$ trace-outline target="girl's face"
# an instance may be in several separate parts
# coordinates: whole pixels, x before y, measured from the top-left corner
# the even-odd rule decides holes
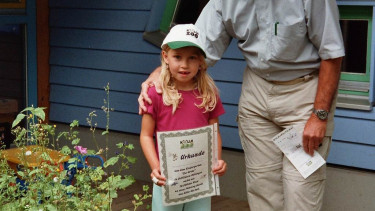
[[[177,49],[169,49],[168,52],[162,50],[162,55],[165,63],[169,65],[169,70],[174,81],[177,89],[182,90],[191,90],[195,88],[195,84],[194,77],[199,72],[200,67],[203,63],[201,54],[199,49],[195,47],[189,47],[185,47]]]

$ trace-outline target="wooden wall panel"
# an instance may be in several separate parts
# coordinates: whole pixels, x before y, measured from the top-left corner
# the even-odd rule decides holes
[[[50,65],[55,65],[71,67],[76,67],[98,69],[110,71],[132,72],[135,73],[144,73],[148,74],[160,64],[160,58],[159,54],[145,54],[130,52],[106,51],[98,50],[84,49],[62,48],[51,48],[50,61]]]
[[[350,142],[354,143],[370,145],[374,145],[375,147],[375,139],[372,132],[374,131],[375,127],[375,121],[362,119],[358,119],[341,117],[335,117],[335,128],[333,136],[334,139],[339,140],[345,142]]]
[[[331,146],[329,155],[327,161],[329,163],[359,168],[375,170],[374,154],[375,150],[375,146],[371,145],[365,145],[354,143],[347,142],[333,141]]]
[[[50,114],[50,118],[54,120],[58,120],[59,122],[63,122],[70,123],[74,120],[78,120],[81,126],[88,126],[86,120],[89,116],[89,113],[95,110],[97,115],[98,115],[94,122],[98,122],[98,128],[105,128],[106,124],[106,121],[104,112],[100,110],[100,108],[95,109],[90,107],[77,107],[79,106],[61,104],[51,103],[50,107],[52,112]],[[131,133],[139,133],[141,126],[141,117],[137,114],[133,114],[115,111],[110,113],[110,129],[116,131],[123,131]]]
[[[147,53],[160,54],[160,48],[157,47],[149,43],[144,41],[142,37],[143,32],[125,31],[117,31],[97,30],[77,29],[55,28],[51,28],[51,40],[50,45],[56,47],[62,47],[103,50],[121,51]]]
[[[49,19],[51,27],[66,27],[70,28],[91,29],[120,30],[143,31],[145,27],[148,20],[149,12],[147,11],[107,10],[97,10],[75,9],[68,9],[52,8],[50,11],[50,19]]]
[[[107,98],[104,89],[90,89],[86,88],[69,86],[65,85],[53,85],[50,90],[55,94],[49,99],[53,103],[58,103],[71,105],[94,108],[100,108],[104,105],[102,100]],[[110,107],[114,109],[119,112],[124,112],[138,114],[138,102],[137,104],[138,93],[130,93],[114,91],[110,91]]]
[[[140,85],[147,77],[147,75],[119,72],[114,72],[103,70],[88,69],[67,67],[55,66],[51,66],[51,74],[50,83],[71,86],[77,86],[84,87],[88,88],[101,89],[109,83],[110,85],[110,89],[116,91],[128,92],[137,93],[140,91]]]
[[[113,0],[109,1],[97,0],[78,0],[80,1],[74,0],[50,0],[50,7],[65,8],[75,8],[96,9],[110,9],[117,10],[121,9],[136,10],[150,10],[153,2],[152,0]]]

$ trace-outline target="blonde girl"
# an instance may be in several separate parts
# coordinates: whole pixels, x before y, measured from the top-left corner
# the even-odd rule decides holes
[[[185,211],[189,210],[200,211],[198,210],[207,211],[211,210],[211,198],[208,197],[191,201],[186,203],[170,206],[164,206],[162,202],[162,193],[161,186],[165,186],[167,178],[161,175],[159,159],[157,147],[153,138],[157,131],[168,131],[190,129],[205,126],[210,124],[219,123],[219,116],[225,112],[213,80],[206,72],[207,66],[205,62],[205,52],[203,47],[205,38],[193,24],[183,24],[174,26],[163,42],[161,56],[162,69],[160,77],[160,81],[162,85],[162,95],[158,94],[153,86],[149,89],[148,94],[152,101],[152,104],[146,104],[147,112],[143,114],[140,141],[142,149],[151,169],[150,177],[154,183],[153,189],[152,210],[161,211]],[[226,164],[221,158],[221,138],[219,132],[218,137],[218,162],[216,166],[212,172],[220,176],[226,172]]]

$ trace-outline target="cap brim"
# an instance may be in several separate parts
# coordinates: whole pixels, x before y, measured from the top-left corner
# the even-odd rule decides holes
[[[170,42],[166,44],[172,49],[176,49],[180,48],[187,47],[191,46],[199,48],[202,52],[205,58],[206,56],[206,55],[203,49],[199,46],[191,42],[185,41],[177,41],[173,42]]]

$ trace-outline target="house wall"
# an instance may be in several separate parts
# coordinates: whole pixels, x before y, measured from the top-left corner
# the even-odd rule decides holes
[[[148,0],[126,1],[78,1],[70,0],[66,1],[50,0],[50,7],[50,90],[50,117],[50,121],[69,122],[74,119],[78,119],[82,125],[87,125],[86,120],[87,114],[93,110],[97,110],[99,127],[105,127],[105,118],[100,111],[105,95],[104,88],[109,82],[111,91],[110,102],[110,107],[115,109],[111,118],[111,129],[134,133],[138,133],[140,128],[140,117],[138,111],[137,99],[141,82],[145,80],[147,76],[159,63],[159,49],[143,40],[142,34],[146,26],[152,5],[152,1]]]
[[[137,99],[140,89],[140,85],[154,68],[159,65],[159,48],[143,40],[142,35],[146,28],[154,28],[155,21],[151,24],[149,18],[155,14],[153,10],[160,1],[146,0],[111,1],[87,0],[76,1],[72,0],[50,0],[50,66],[51,70],[50,83],[51,89],[50,104],[50,121],[68,123],[77,118],[84,127],[79,128],[82,134],[81,141],[82,145],[90,146],[91,134],[87,127],[86,118],[91,110],[96,110],[98,115],[97,121],[99,129],[105,127],[105,119],[101,108],[105,94],[103,87],[109,82],[111,87],[110,98],[110,107],[116,109],[111,114],[110,126],[111,132],[110,145],[111,153],[115,153],[115,143],[126,141],[135,145],[135,150],[129,153],[138,158],[137,163],[128,173],[134,175],[136,179],[149,181],[150,171],[139,145],[140,115],[139,117]],[[374,169],[373,136],[373,125],[372,112],[366,112],[338,109],[336,117],[336,129],[330,155],[328,160],[329,164],[338,164],[346,166],[354,166],[366,169]],[[327,185],[324,204],[324,210],[371,210],[375,207],[374,200],[374,191],[375,177],[373,171],[345,168],[329,165],[327,176]],[[213,69],[208,72],[212,75],[220,89],[225,108],[227,112],[221,119],[220,127],[224,142],[224,146],[236,149],[241,149],[235,119],[242,78],[242,72],[245,66],[242,56],[233,42],[225,54],[223,59],[217,63]],[[229,169],[226,175],[220,178],[221,194],[236,199],[246,200],[245,177],[245,168],[242,150],[231,150],[223,149],[223,158],[227,161]]]
[[[155,28],[156,10],[161,8],[162,0],[114,1],[84,0],[80,1],[68,0],[64,1],[50,0],[50,90],[50,120],[67,123],[75,119],[80,120],[80,125],[87,125],[86,120],[87,114],[93,110],[97,110],[99,128],[104,128],[106,123],[104,113],[100,111],[105,95],[103,88],[106,84],[110,83],[110,107],[115,109],[111,116],[110,126],[111,130],[139,134],[141,118],[138,114],[138,106],[137,99],[140,89],[140,85],[152,70],[160,64],[159,57],[160,49],[143,40],[142,36],[145,29]],[[337,108],[335,119],[336,125],[330,156],[328,158],[329,163],[375,170],[374,153],[375,144],[374,139],[375,115],[374,111],[361,111]],[[236,121],[237,105],[241,89],[242,73],[246,65],[241,53],[237,48],[235,39],[230,45],[223,57],[209,72],[217,83],[226,112],[220,119],[220,128],[224,147],[241,150]],[[349,1],[339,1],[345,3]]]

